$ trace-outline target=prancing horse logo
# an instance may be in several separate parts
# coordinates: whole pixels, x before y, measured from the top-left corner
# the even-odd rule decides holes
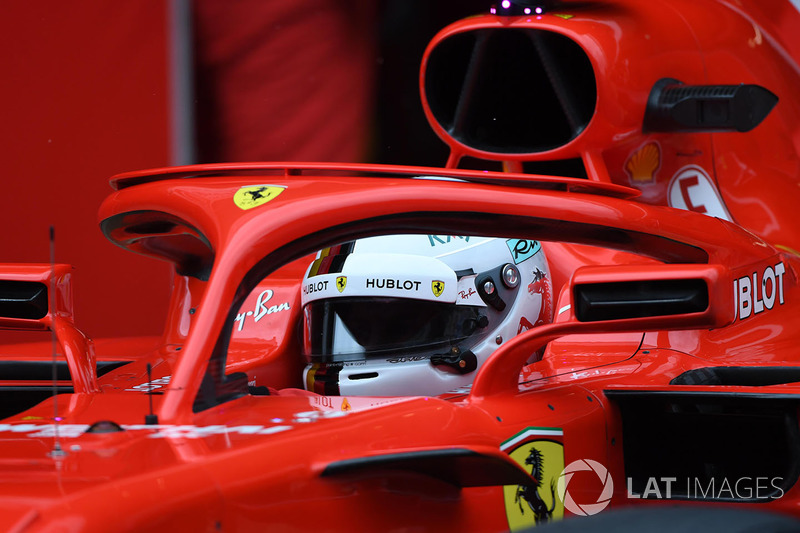
[[[444,290],[445,284],[443,281],[438,280],[434,280],[433,282],[432,280],[432,291],[435,297],[440,297]]]
[[[235,205],[241,209],[246,210],[262,205],[274,199],[285,190],[285,186],[269,185],[255,185],[242,187],[236,191],[233,198]]]
[[[563,444],[549,438],[541,433],[551,433],[553,438],[560,439],[560,431],[556,428],[529,428],[525,431],[530,435],[520,434],[514,437],[515,445],[509,456],[529,472],[532,480],[529,484],[504,486],[504,496],[507,519],[510,531],[526,530],[534,526],[561,519],[564,513],[564,504],[558,497],[556,489],[557,480],[564,467]]]

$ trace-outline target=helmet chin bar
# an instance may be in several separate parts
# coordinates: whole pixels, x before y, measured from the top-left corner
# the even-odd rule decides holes
[[[478,365],[478,361],[476,355],[470,350],[462,350],[459,346],[453,345],[447,353],[439,354],[431,354],[430,361],[434,367],[438,367],[442,366],[452,368],[461,374],[466,374],[474,371]],[[481,314],[477,318],[464,321],[469,324],[469,331],[464,330],[463,332],[466,336],[470,336],[478,329],[482,329],[488,327],[489,321],[487,316]]]

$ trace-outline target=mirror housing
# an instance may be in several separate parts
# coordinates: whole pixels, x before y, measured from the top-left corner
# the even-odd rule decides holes
[[[72,265],[62,264],[50,265],[42,264],[2,264],[0,268],[0,329],[48,331],[51,327],[53,315],[72,321],[73,313],[71,282]],[[55,292],[51,295],[51,287]]]
[[[93,342],[74,326],[73,302],[71,282],[72,266],[65,264],[1,264],[0,269],[0,329],[39,331],[52,331],[57,341],[56,356],[64,356],[68,365],[75,392],[93,392],[100,391],[97,382],[96,363]]]
[[[563,336],[572,334],[719,328],[731,324],[736,316],[731,272],[723,265],[691,264],[658,264],[654,265],[591,266],[577,268],[570,282],[570,303],[567,320],[533,328],[509,341],[505,346],[495,352],[481,367],[472,386],[470,401],[480,402],[488,397],[517,394],[520,370],[532,354],[550,342]]]

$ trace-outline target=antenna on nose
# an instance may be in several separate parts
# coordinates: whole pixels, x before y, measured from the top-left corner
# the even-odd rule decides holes
[[[49,454],[52,457],[62,457],[68,454],[61,447],[59,435],[59,423],[61,419],[58,412],[58,396],[57,347],[58,345],[55,327],[55,295],[56,291],[55,268],[55,247],[54,226],[51,225],[49,231],[50,265],[51,269],[50,278],[50,283],[48,299],[48,305],[51,318],[50,322],[51,338],[52,364],[52,393],[54,409],[54,441],[53,448]]]
[[[147,394],[149,398],[149,414],[145,415],[145,425],[154,425],[158,424],[158,417],[153,411],[153,402],[152,398],[153,394],[152,389],[152,368],[150,363],[147,363],[146,368],[147,372],[148,386],[148,390]]]

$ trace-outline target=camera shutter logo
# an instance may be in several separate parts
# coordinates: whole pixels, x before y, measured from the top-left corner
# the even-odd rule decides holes
[[[596,461],[589,459],[580,459],[568,464],[559,477],[557,484],[558,497],[564,502],[564,507],[573,514],[581,516],[589,516],[597,514],[606,508],[610,502],[613,491],[613,481],[608,471],[603,465]],[[578,504],[573,500],[568,491],[568,486],[573,475],[580,471],[593,471],[598,477],[603,484],[603,488],[596,502],[587,504]]]

